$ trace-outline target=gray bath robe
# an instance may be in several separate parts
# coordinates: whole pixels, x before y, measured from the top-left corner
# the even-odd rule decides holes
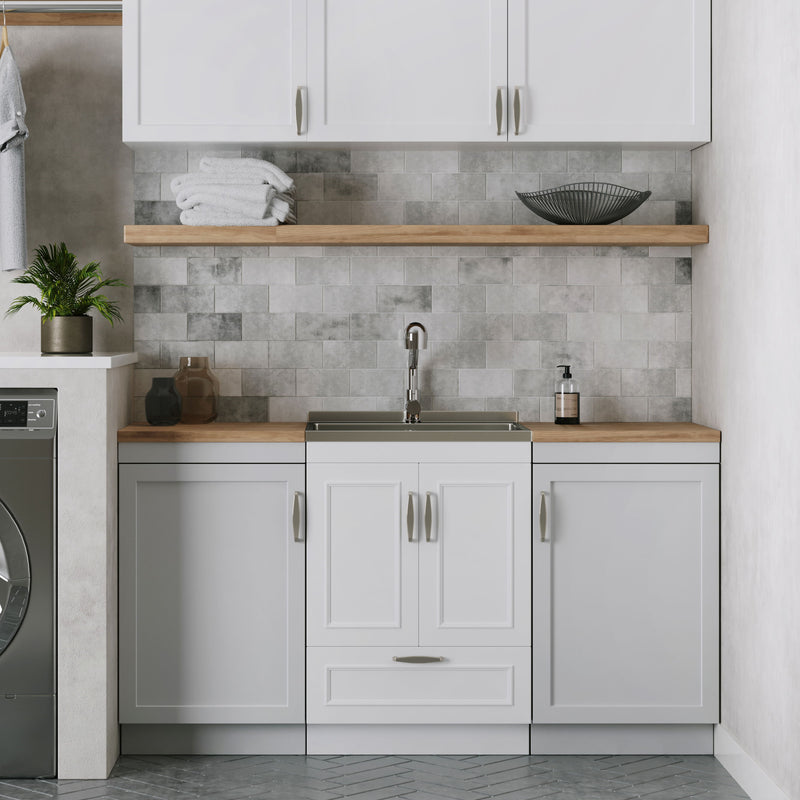
[[[25,121],[26,106],[22,90],[20,75],[10,47],[6,47],[0,56],[0,270],[20,270],[27,267],[24,143],[29,134]]]

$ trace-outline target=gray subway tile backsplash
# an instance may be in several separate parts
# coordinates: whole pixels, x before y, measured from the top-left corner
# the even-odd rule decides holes
[[[400,338],[405,324],[419,320],[429,329],[428,348],[420,354],[420,385],[424,408],[459,410],[518,410],[522,419],[552,421],[555,364],[570,363],[582,387],[582,418],[586,421],[690,420],[691,416],[691,250],[687,248],[418,246],[408,247],[138,247],[134,255],[134,327],[141,374],[136,382],[137,410],[153,376],[175,372],[181,355],[206,355],[221,379],[220,420],[302,420],[310,409],[395,410],[401,408],[407,358]],[[513,193],[593,179],[653,191],[652,197],[622,224],[691,222],[691,160],[685,151],[492,149],[436,150],[305,150],[245,148],[224,155],[267,157],[295,178],[298,222],[305,224],[547,224],[527,210]],[[135,221],[139,224],[178,224],[178,212],[168,185],[174,175],[197,168],[207,149],[137,151],[134,166]]]

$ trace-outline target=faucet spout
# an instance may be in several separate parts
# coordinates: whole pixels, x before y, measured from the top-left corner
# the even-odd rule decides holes
[[[421,406],[419,400],[418,373],[418,366],[419,350],[427,347],[427,332],[424,326],[418,322],[412,322],[405,329],[404,341],[405,347],[408,351],[408,362],[407,385],[404,403],[404,423],[416,423],[420,421]]]

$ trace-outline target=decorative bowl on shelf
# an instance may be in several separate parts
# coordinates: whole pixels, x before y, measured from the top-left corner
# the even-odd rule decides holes
[[[635,210],[651,195],[651,191],[639,191],[612,184],[593,182],[581,182],[533,192],[515,192],[526,207],[538,216],[548,221],[559,224],[576,225],[607,224],[620,220]]]

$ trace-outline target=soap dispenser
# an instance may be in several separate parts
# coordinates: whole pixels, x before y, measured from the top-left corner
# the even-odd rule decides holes
[[[555,424],[580,424],[580,395],[577,382],[573,378],[570,365],[556,365],[564,370],[563,375],[555,383]]]

